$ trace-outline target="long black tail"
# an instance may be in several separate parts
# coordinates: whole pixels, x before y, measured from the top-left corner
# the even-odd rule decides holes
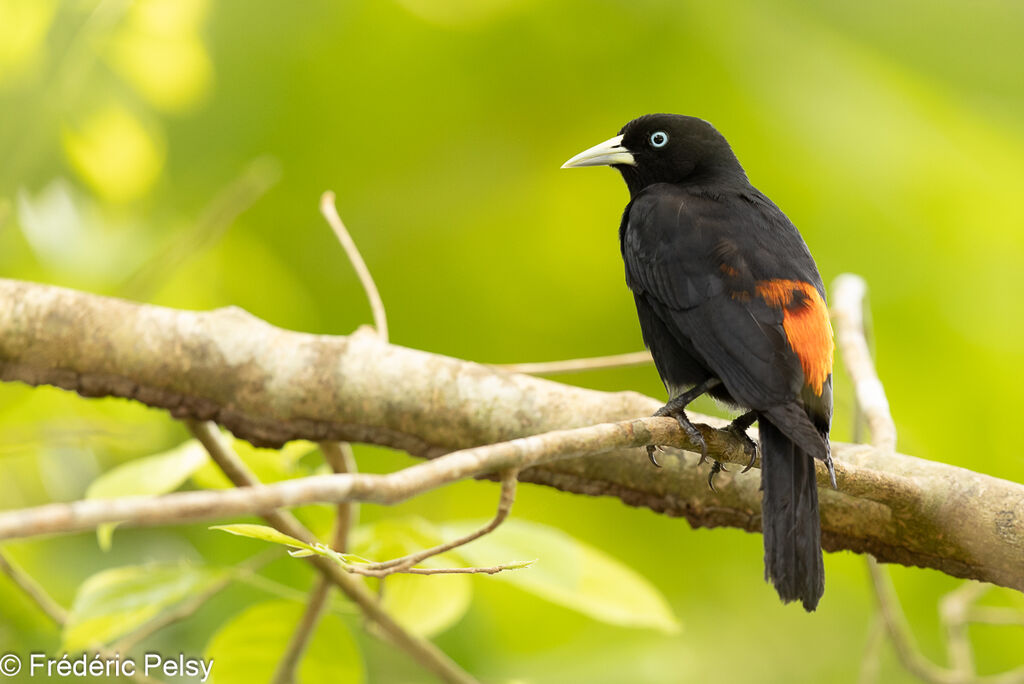
[[[766,579],[772,582],[784,603],[800,599],[807,612],[815,609],[824,591],[824,571],[820,540],[820,525],[817,488],[813,458],[796,445],[768,420],[762,418],[759,423],[762,465],[762,525],[764,538]]]

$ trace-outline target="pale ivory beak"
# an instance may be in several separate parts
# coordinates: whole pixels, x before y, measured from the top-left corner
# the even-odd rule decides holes
[[[564,163],[561,168],[569,168],[606,165],[635,165],[634,157],[622,144],[623,135],[619,135],[586,150],[576,155]]]

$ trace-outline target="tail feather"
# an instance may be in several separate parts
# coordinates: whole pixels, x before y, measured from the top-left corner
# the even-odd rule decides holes
[[[771,581],[784,602],[800,600],[807,611],[814,611],[824,591],[824,571],[820,540],[820,525],[817,489],[813,458],[800,448],[767,419],[761,419],[759,423],[761,445],[763,498],[762,505],[762,525],[764,538],[766,579]]]

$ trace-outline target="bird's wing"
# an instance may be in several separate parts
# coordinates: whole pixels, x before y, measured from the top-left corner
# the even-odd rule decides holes
[[[781,212],[768,202],[767,209],[754,198],[693,193],[668,185],[654,185],[635,198],[627,210],[620,233],[627,283],[636,296],[642,297],[682,345],[695,348],[737,402],[752,409],[765,409],[796,401],[808,386],[821,394],[831,367],[831,331],[820,290],[820,279],[801,238]]]

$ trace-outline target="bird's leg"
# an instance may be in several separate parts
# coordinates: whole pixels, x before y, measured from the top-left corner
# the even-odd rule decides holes
[[[725,428],[720,429],[724,432],[732,434],[744,443],[744,451],[749,455],[750,459],[748,463],[741,472],[747,472],[752,468],[757,458],[757,444],[748,436],[747,431],[757,418],[755,411],[750,411],[739,416],[735,419]]]
[[[826,455],[824,460],[830,479],[831,486],[834,490],[838,490],[833,461],[831,455],[831,451],[830,444],[827,443],[827,448]]]
[[[721,382],[716,378],[708,378],[687,391],[673,398],[653,415],[657,417],[670,417],[674,418],[693,443],[699,446],[701,453],[700,464],[707,460],[707,446],[700,432],[693,424],[685,414],[685,409],[690,403],[703,394]],[[656,448],[652,445],[647,447],[649,459],[655,466],[661,467],[654,454]]]

